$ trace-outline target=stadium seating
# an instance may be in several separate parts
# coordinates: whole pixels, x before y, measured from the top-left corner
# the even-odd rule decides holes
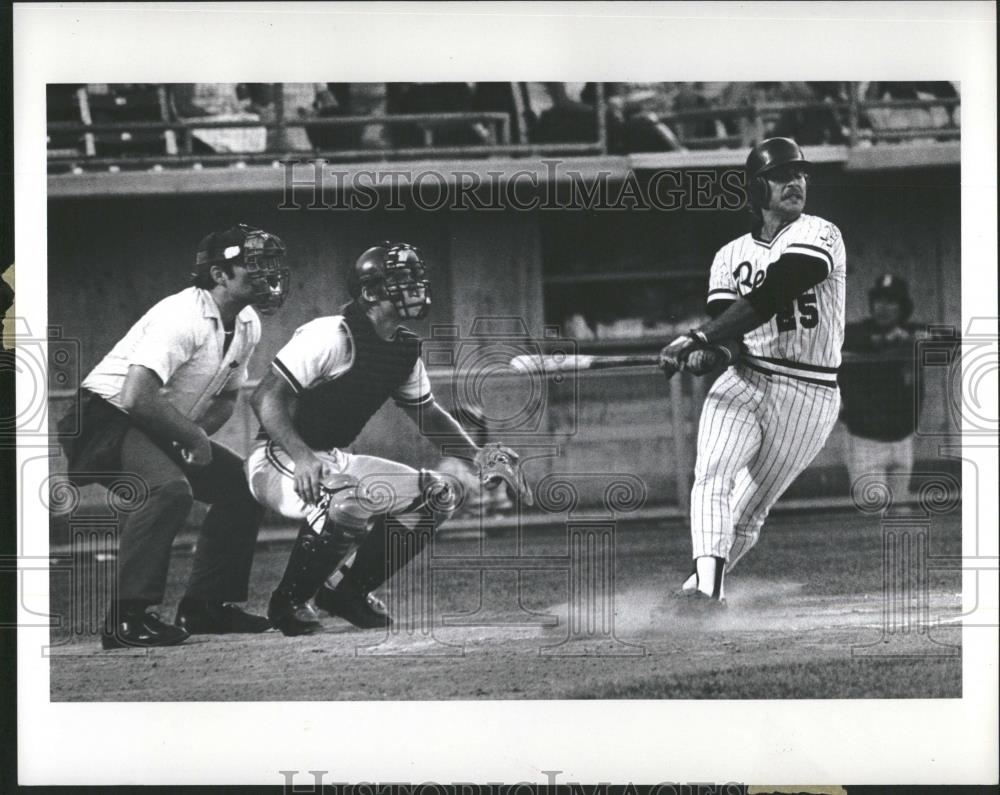
[[[361,161],[377,150],[377,159],[438,158],[543,155],[602,155],[742,149],[769,135],[793,136],[805,146],[827,145],[846,146],[959,140],[960,98],[952,83],[745,82],[741,83],[451,83],[365,84],[153,84],[53,85],[48,90],[49,162],[51,169],[232,165],[273,162],[288,153],[310,151],[336,160]]]
[[[168,121],[165,87],[161,85],[141,84],[122,85],[88,86],[85,96],[86,108],[92,124],[97,126],[114,125],[117,129],[100,129],[92,134],[96,155],[100,157],[118,157],[124,159],[137,155],[168,154],[177,153],[173,132],[144,126],[162,124]]]
[[[87,87],[77,84],[51,84],[47,87],[46,118],[50,127],[47,143],[49,157],[76,157],[86,155],[85,133],[80,129],[73,131],[65,131],[59,128],[50,128],[54,124],[59,125],[72,124],[79,125],[83,123],[81,115],[81,94],[85,95]]]

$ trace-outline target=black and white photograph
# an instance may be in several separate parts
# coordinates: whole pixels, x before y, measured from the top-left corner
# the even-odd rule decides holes
[[[561,698],[920,698],[961,696],[960,569],[921,570],[930,558],[960,555],[960,464],[938,453],[938,438],[956,433],[945,382],[960,323],[960,90],[948,82],[158,84],[48,85],[47,110],[49,123],[49,321],[61,327],[65,348],[50,347],[50,412],[66,461],[53,462],[51,549],[72,563],[50,574],[52,608],[75,619],[53,631],[51,695],[58,700],[195,700]],[[184,644],[170,655],[200,661],[145,676],[146,654],[108,655]],[[884,568],[898,569],[898,611],[883,612]],[[394,666],[418,675],[373,676]],[[79,521],[106,511],[108,525]],[[941,625],[920,629],[921,610]]]
[[[134,762],[44,774],[30,745],[19,760],[33,783],[248,783],[314,786],[350,781],[499,779],[550,784],[613,779],[891,783],[995,782],[997,369],[995,42],[995,8],[985,3],[871,5],[855,59],[841,49],[852,4],[828,4],[825,24],[796,4],[720,4],[686,15],[674,4],[514,7],[426,4],[209,7],[199,16],[185,3],[80,12],[15,4],[14,59],[26,70],[15,94],[16,263],[4,263],[4,377],[18,397],[4,446],[16,459],[16,549],[19,688],[42,704],[22,731],[128,715]],[[86,39],[83,60],[24,52],[45,33],[52,42]],[[884,52],[893,23],[911,44],[937,30],[940,52]],[[213,766],[208,726],[234,724]],[[474,31],[482,30],[485,65],[468,60]],[[187,762],[149,759],[160,741]],[[727,46],[767,51],[752,67]],[[404,745],[390,764],[376,751],[394,739]],[[667,30],[666,52],[635,61]]]

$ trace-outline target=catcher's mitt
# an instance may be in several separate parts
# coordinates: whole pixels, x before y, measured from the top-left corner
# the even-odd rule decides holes
[[[519,463],[519,455],[509,447],[493,442],[481,447],[475,457],[475,465],[479,474],[480,481],[487,489],[497,488],[501,483],[505,483],[517,493],[523,503],[528,506],[533,505],[533,494],[521,470]]]

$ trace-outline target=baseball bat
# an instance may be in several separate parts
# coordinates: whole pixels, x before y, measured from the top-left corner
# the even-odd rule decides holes
[[[604,356],[598,355],[522,355],[511,358],[510,367],[517,372],[528,372],[541,371],[548,373],[571,372],[575,371],[647,366],[659,366],[658,354],[636,354],[632,355]]]

